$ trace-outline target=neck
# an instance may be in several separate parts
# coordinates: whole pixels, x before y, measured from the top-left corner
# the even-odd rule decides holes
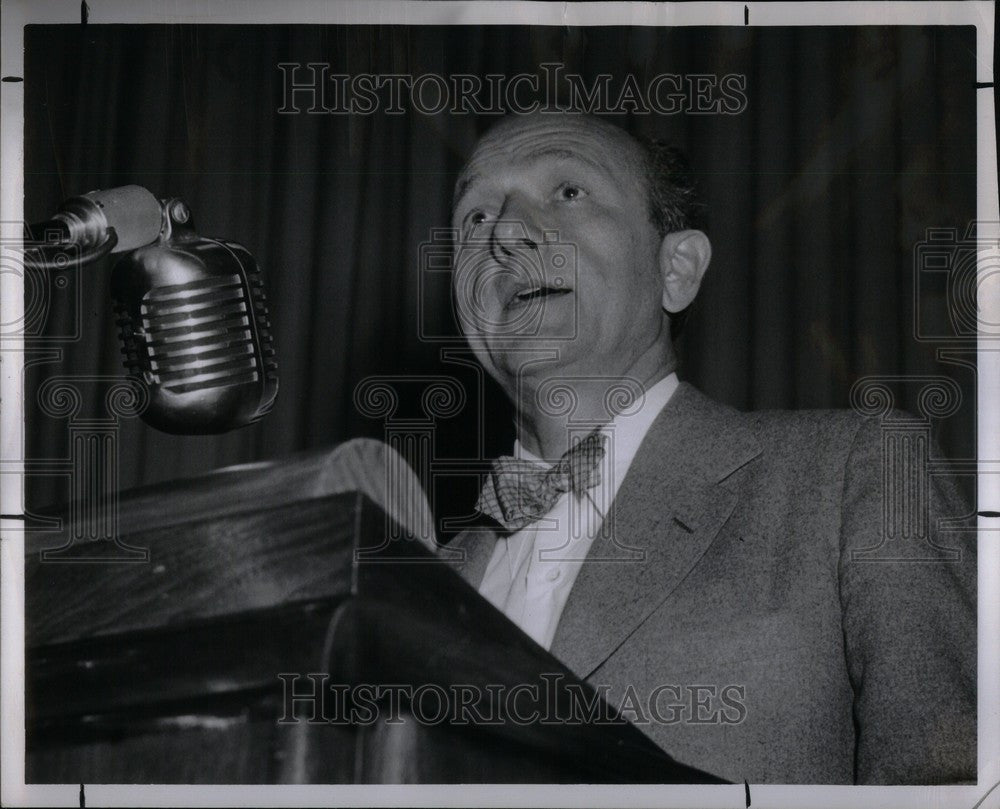
[[[562,396],[550,389],[550,395],[546,396],[545,381],[564,375],[550,372],[533,381],[526,380],[520,403],[517,428],[518,438],[524,448],[540,458],[556,459],[568,450],[571,428],[579,430],[581,426],[596,428],[605,425],[635,400],[634,395],[640,395],[676,369],[676,359],[670,351],[664,361],[631,368],[620,374],[559,386],[569,390]]]

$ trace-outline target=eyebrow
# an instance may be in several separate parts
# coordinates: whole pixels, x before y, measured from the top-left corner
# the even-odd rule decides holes
[[[571,150],[560,147],[541,147],[525,155],[527,159],[534,161],[543,157],[554,157],[559,159],[574,160],[586,164],[610,177],[610,172],[607,167],[591,159]],[[456,210],[463,199],[475,183],[481,179],[481,175],[477,173],[464,178],[457,184],[452,206],[452,211]]]
[[[457,186],[453,197],[452,208],[452,212],[458,208],[459,204],[463,198],[468,192],[473,184],[480,179],[480,174],[472,174],[460,181]]]

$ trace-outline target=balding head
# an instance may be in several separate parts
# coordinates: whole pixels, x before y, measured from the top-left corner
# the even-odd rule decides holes
[[[588,115],[563,112],[567,124],[606,139],[609,150],[617,152],[636,177],[636,181],[644,183],[648,215],[661,237],[670,232],[701,227],[701,206],[696,200],[689,162],[683,152],[666,142],[657,139],[632,136],[619,127],[603,119]],[[518,134],[534,124],[544,127],[547,120],[551,124],[552,114],[537,112],[527,116],[510,116],[499,121],[480,139],[476,150],[489,149],[496,144],[503,144],[508,136]],[[468,181],[474,153],[456,183],[453,205],[458,201]]]

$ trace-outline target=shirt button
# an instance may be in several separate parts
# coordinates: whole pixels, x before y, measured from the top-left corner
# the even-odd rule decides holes
[[[561,570],[558,568],[554,568],[549,570],[546,574],[546,579],[551,582],[554,582],[560,578],[561,574]]]

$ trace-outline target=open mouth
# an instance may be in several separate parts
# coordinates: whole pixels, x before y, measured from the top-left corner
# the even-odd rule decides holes
[[[557,286],[540,285],[522,289],[512,295],[507,304],[508,308],[524,305],[536,300],[540,300],[550,297],[556,297],[569,294],[572,290],[563,286]]]

